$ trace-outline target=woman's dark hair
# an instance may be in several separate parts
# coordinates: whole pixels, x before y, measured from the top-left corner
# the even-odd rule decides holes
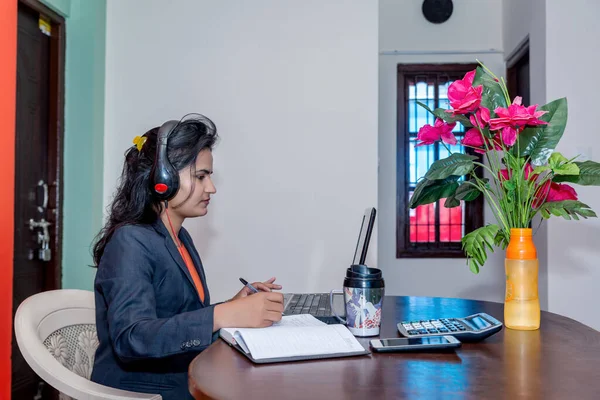
[[[156,157],[158,127],[150,130],[143,135],[146,139],[140,152],[135,145],[125,152],[125,160],[119,184],[110,207],[107,221],[105,225],[95,238],[93,249],[94,266],[98,266],[107,244],[116,230],[123,225],[153,223],[158,218],[161,207],[161,202],[153,196],[151,189],[150,174]],[[205,149],[212,150],[218,137],[214,123],[208,118],[198,114],[190,118],[186,118],[177,125],[169,136],[167,144],[167,155],[170,162],[176,170],[180,171],[190,165],[194,166],[199,152]],[[191,174],[194,175],[196,171],[192,168]]]

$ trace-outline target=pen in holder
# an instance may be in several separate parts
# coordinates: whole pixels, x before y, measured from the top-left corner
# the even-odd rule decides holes
[[[374,336],[379,335],[380,329],[382,308],[385,289],[385,285],[381,270],[361,265],[353,265],[347,269],[346,276],[344,280],[343,290],[332,290],[330,293],[330,302],[331,308],[334,314],[339,321],[346,325],[349,330],[356,336]],[[346,312],[346,319],[341,318],[335,311],[333,304],[333,293],[343,293]]]

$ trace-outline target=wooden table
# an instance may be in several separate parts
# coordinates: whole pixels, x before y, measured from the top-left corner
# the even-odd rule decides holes
[[[240,399],[349,399],[398,398],[431,399],[452,398],[487,399],[600,399],[600,332],[568,318],[542,311],[541,328],[536,331],[520,331],[505,329],[479,343],[465,343],[454,353],[374,353],[370,356],[262,365],[255,365],[220,339],[195,358],[189,368],[189,389],[195,398]],[[445,298],[411,297],[386,297],[384,301],[381,338],[400,337],[395,326],[398,321],[461,317],[478,312],[485,312],[503,321],[503,304],[497,303]],[[369,339],[358,339],[367,349]]]

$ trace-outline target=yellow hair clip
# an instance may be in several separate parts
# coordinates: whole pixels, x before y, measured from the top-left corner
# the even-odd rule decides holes
[[[146,137],[142,136],[135,136],[135,139],[134,137],[133,142],[136,146],[139,152],[140,151],[141,151],[143,146],[147,139]]]

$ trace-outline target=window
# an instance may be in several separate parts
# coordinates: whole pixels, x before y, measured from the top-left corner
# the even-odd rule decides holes
[[[434,161],[448,157],[450,154],[444,146],[438,143],[434,145],[415,147],[417,134],[420,127],[426,124],[434,124],[435,118],[426,110],[417,104],[418,101],[428,105],[431,109],[440,108],[446,109],[450,108],[447,96],[448,87],[454,80],[462,79],[465,73],[476,68],[475,65],[458,64],[448,65],[398,65],[397,145],[397,258],[408,257],[456,257],[465,257],[460,240],[467,234],[483,225],[483,200],[482,195],[472,202],[461,202],[460,207],[450,208],[444,207],[444,198],[433,204],[419,206],[415,209],[408,209],[408,203],[417,183]],[[457,145],[447,147],[453,152],[463,152],[481,157],[470,149],[460,146],[460,141],[466,130],[459,122],[453,132],[459,141]]]

